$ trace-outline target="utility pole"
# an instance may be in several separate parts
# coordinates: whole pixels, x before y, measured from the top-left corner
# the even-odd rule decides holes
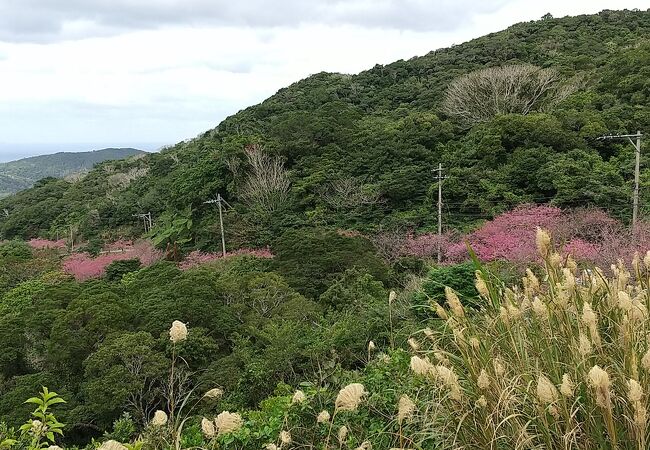
[[[225,237],[224,230],[223,217],[222,213],[224,209],[222,203],[226,205],[227,207],[232,208],[224,198],[219,194],[217,194],[217,198],[203,202],[205,204],[213,204],[217,203],[218,207],[220,226],[221,237],[222,247],[222,252],[224,258],[226,255]]]
[[[74,238],[73,229],[73,225],[70,225],[70,239],[71,247],[70,251],[73,252],[74,252]]]
[[[635,148],[635,168],[634,179],[633,208],[632,225],[634,230],[638,218],[639,196],[640,170],[641,140],[642,136],[641,131],[637,131],[636,134],[610,135],[605,135],[598,138],[599,140],[620,139],[627,139]]]
[[[145,233],[146,233],[152,229],[152,217],[150,212],[149,212],[145,214],[141,213],[137,214],[133,214],[132,216],[143,220],[144,228]]]
[[[437,255],[437,263],[440,264],[441,262],[441,258],[442,250],[441,246],[442,242],[442,181],[448,177],[442,175],[443,171],[442,165],[443,164],[439,163],[438,168],[433,171],[437,173],[436,178],[438,182],[438,232]]]

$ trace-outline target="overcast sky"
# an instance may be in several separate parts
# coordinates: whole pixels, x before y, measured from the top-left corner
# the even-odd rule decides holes
[[[355,73],[373,66],[407,58],[499,30],[517,22],[535,19],[550,11],[555,17],[597,12],[603,9],[650,8],[649,0],[432,0],[0,0],[0,158],[19,148],[63,149],[64,144],[76,144],[76,150],[88,145],[127,145],[148,147],[183,140],[215,126],[221,119],[265,98],[290,83],[320,71]]]

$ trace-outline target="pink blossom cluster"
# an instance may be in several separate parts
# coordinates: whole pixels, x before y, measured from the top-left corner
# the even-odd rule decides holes
[[[163,253],[155,248],[149,241],[137,241],[128,251],[109,253],[103,253],[96,257],[93,257],[85,252],[72,254],[63,260],[63,271],[74,276],[76,280],[82,281],[103,276],[105,272],[106,267],[115,261],[131,259],[139,259],[143,266],[148,266],[163,258]]]
[[[601,245],[586,241],[578,237],[570,240],[563,248],[563,253],[566,255],[571,255],[575,260],[590,261],[594,261],[598,259]]]
[[[221,253],[215,253],[203,252],[196,250],[190,253],[179,263],[179,267],[181,270],[185,270],[197,267],[204,264],[223,259],[224,257]],[[225,257],[226,259],[236,256],[245,255],[261,258],[273,258],[274,255],[271,252],[269,248],[259,249],[248,249],[244,248],[242,249],[238,249],[227,253]]]
[[[34,249],[40,250],[43,249],[66,249],[67,245],[65,239],[55,240],[50,240],[38,238],[34,238],[26,242]]]
[[[467,241],[476,254],[482,261],[507,260],[514,263],[524,263],[536,259],[535,236],[536,228],[540,227],[553,232],[554,225],[560,222],[563,213],[560,208],[544,205],[542,206],[525,206],[519,207],[498,216],[458,242],[449,246],[447,250],[447,259],[453,262],[461,261],[467,258]]]
[[[535,243],[535,233],[538,226],[551,232],[555,245],[566,255],[571,255],[575,259],[606,267],[612,262],[620,258],[628,260],[636,252],[643,254],[650,249],[650,223],[640,222],[633,231],[601,210],[593,209],[564,210],[551,206],[524,205],[498,216],[470,234],[458,237],[449,234],[443,235],[441,239],[435,234],[408,235],[401,246],[400,254],[426,258],[436,256],[439,242],[443,250],[443,260],[447,263],[457,263],[468,259],[467,243],[482,261],[506,260],[515,264],[527,264],[539,260]]]

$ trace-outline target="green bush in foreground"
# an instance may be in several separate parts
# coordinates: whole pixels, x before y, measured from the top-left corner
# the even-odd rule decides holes
[[[51,450],[55,450],[59,448],[55,444],[58,435],[59,437],[63,436],[63,429],[65,425],[59,422],[51,411],[52,406],[66,402],[56,392],[50,392],[46,387],[42,387],[42,391],[38,397],[29,398],[25,403],[36,405],[36,409],[31,413],[32,418],[20,427],[18,431],[8,428],[4,425],[0,426],[0,449],[25,450],[38,450],[46,448]]]

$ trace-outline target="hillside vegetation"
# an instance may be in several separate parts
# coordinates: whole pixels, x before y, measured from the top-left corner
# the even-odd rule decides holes
[[[61,152],[53,154],[30,157],[5,163],[0,163],[0,198],[31,187],[39,180],[50,177],[57,178],[63,178],[70,175],[82,175],[92,169],[95,164],[105,161],[123,159],[131,156],[144,154],[145,152],[131,148],[108,148],[86,152]]]
[[[449,226],[467,226],[523,202],[549,202],[562,207],[597,205],[626,220],[630,215],[633,147],[624,141],[597,141],[601,134],[648,129],[649,117],[650,11],[605,11],[596,15],[545,19],[515,25],[503,31],[406,61],[376,67],[356,75],[320,73],[289,86],[258,105],[243,110],[197,138],[140,159],[101,164],[79,183],[51,180],[0,203],[10,214],[0,219],[0,232],[5,238],[55,235],[59,231],[77,228],[80,239],[107,238],[112,234],[140,235],[142,228],[132,214],[151,211],[161,234],[177,219],[192,220],[182,245],[206,249],[214,246],[216,208],[202,203],[220,193],[235,208],[226,215],[227,244],[231,247],[265,245],[286,229],[303,226],[351,228],[369,232],[397,228],[423,230],[435,228],[436,186],[431,169],[441,162],[450,178],[445,182],[445,220]],[[471,125],[447,114],[443,104],[449,83],[479,69],[525,63],[555,71],[560,86],[573,86],[566,97],[542,102],[522,112],[499,115]],[[255,175],[255,167],[244,148],[257,143],[270,162],[284,165],[289,186],[277,204],[269,205],[245,189]],[[642,171],[642,208],[645,215],[650,191],[647,170]]]
[[[266,101],[242,111],[197,138],[145,157],[100,163],[81,180],[46,179],[0,203],[0,413],[0,447],[14,450],[59,449],[117,450],[440,449],[646,449],[648,426],[650,272],[649,171],[642,173],[642,220],[629,228],[633,151],[629,143],[596,140],[602,133],[648,129],[650,118],[650,12],[606,11],[596,15],[555,19],[548,17],[414,59],[376,67],[357,75],[317,74],[278,92]],[[445,234],[436,235],[434,166],[445,166]],[[227,255],[222,255],[216,206],[203,203],[219,194],[224,197]],[[132,215],[150,212],[154,218],[151,230]]]

